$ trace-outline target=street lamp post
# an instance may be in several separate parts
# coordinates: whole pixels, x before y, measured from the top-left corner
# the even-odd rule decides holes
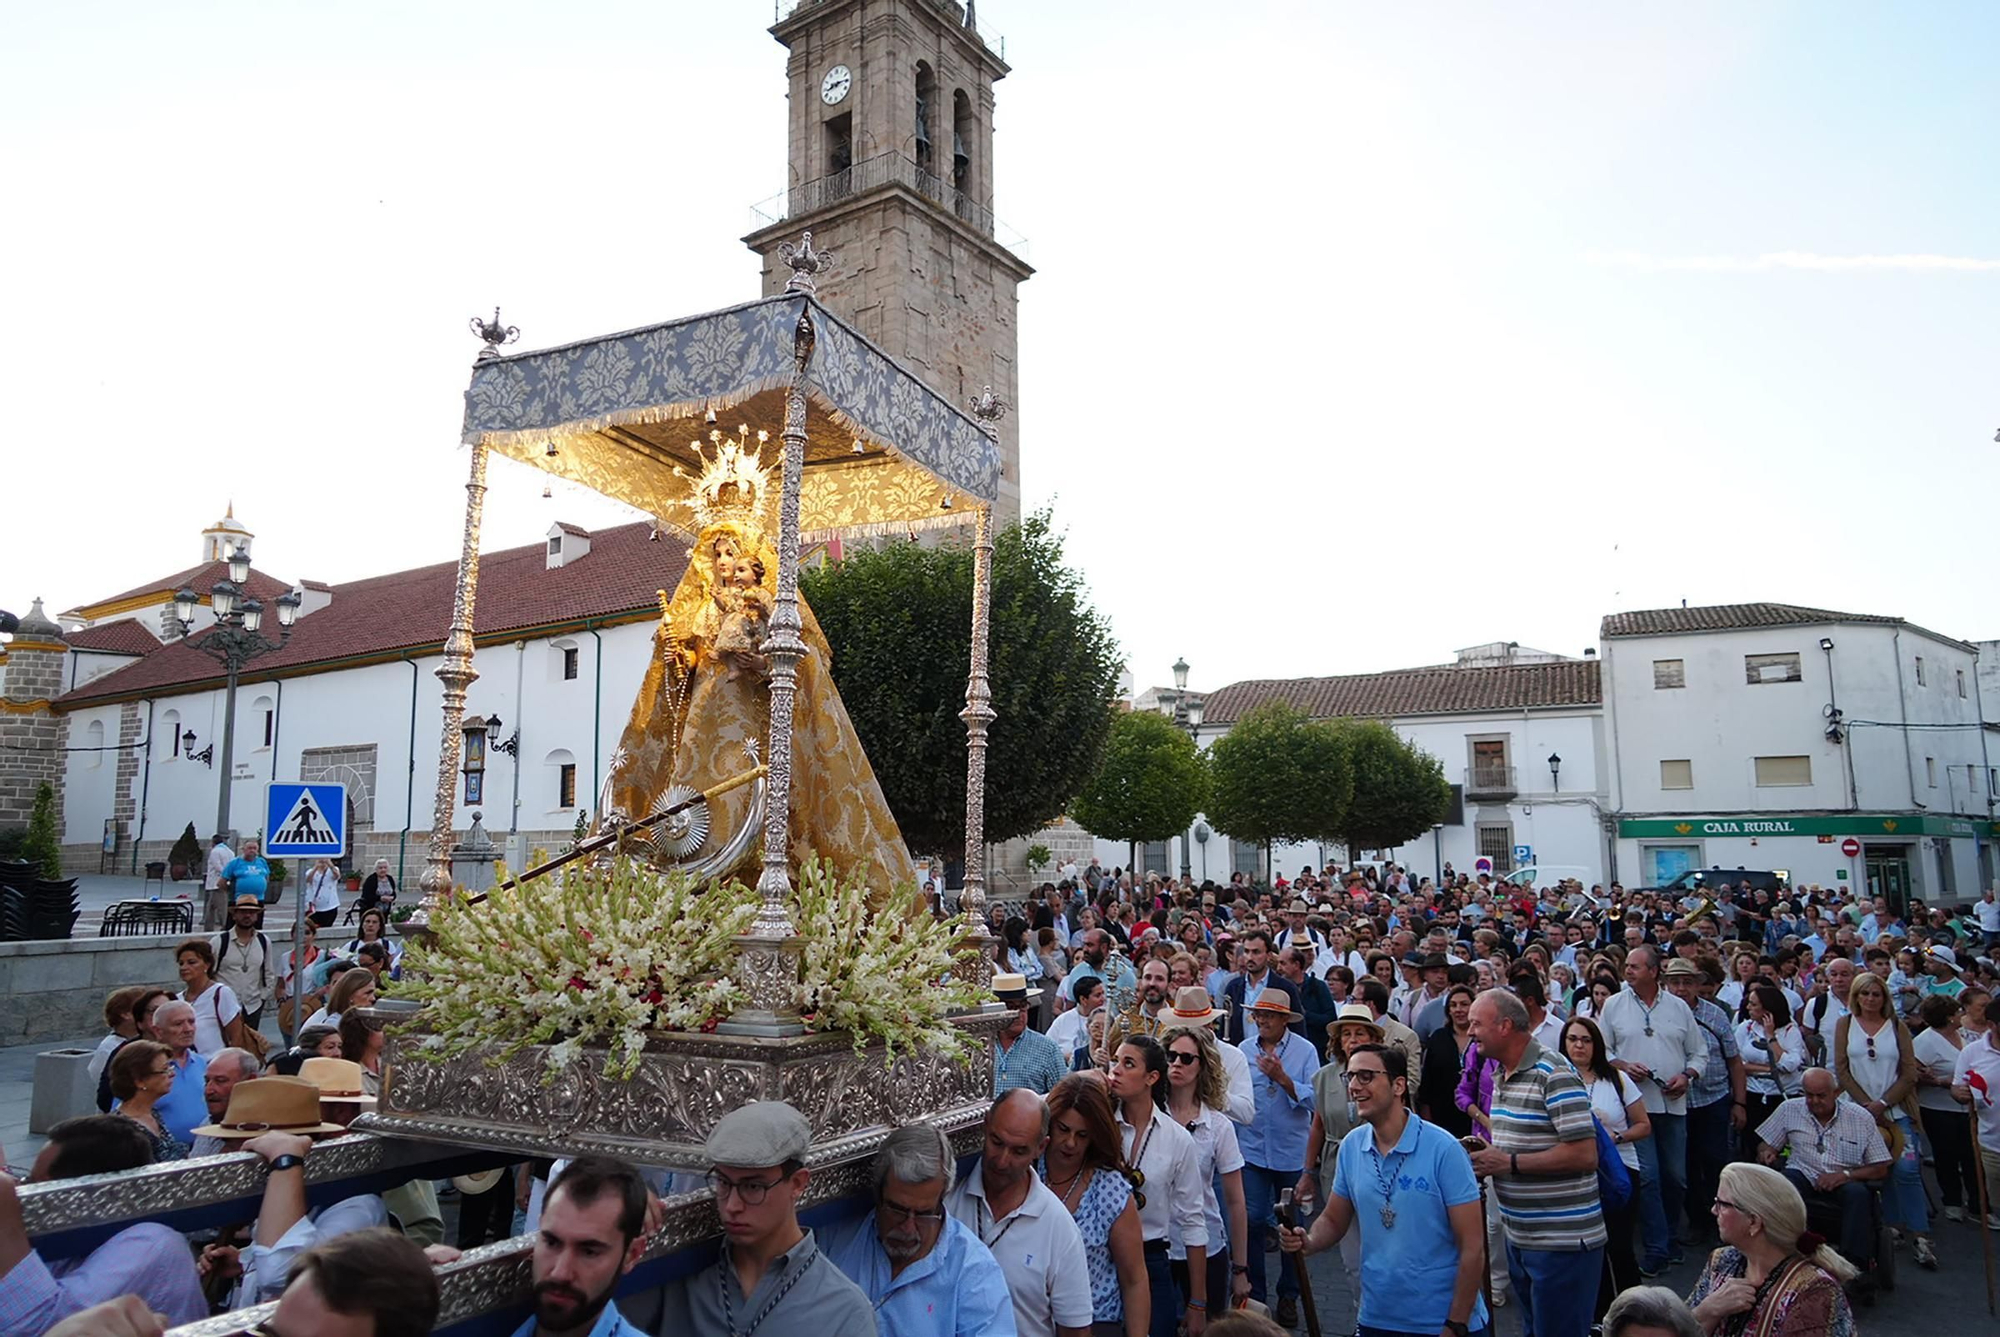
[[[245,597],[243,590],[251,571],[248,552],[237,548],[228,556],[228,579],[216,583],[210,591],[210,604],[216,620],[213,627],[191,645],[221,663],[226,671],[225,711],[218,804],[215,834],[228,834],[233,780],[233,746],[238,676],[244,664],[278,649],[288,641],[302,600],[295,591],[279,596],[275,602],[281,636],[274,643],[261,634],[264,608],[258,600]],[[199,596],[192,588],[183,588],[175,595],[175,613],[185,633],[191,631]]]
[[[1559,777],[1562,760],[1559,754],[1551,753],[1548,760],[1552,781],[1552,792],[1560,792]]]
[[[1441,833],[1443,828],[1443,823],[1434,823],[1433,827],[1434,847],[1434,886],[1442,891]]]
[[[1184,658],[1177,658],[1172,670],[1175,682],[1173,716],[1176,726],[1188,732],[1198,751],[1198,732],[1204,707],[1199,700],[1190,702],[1187,687],[1190,668]],[[1192,852],[1188,835],[1184,833],[1182,843],[1181,880],[1184,886],[1192,880]],[[1195,838],[1205,843],[1207,835],[1198,832]]]

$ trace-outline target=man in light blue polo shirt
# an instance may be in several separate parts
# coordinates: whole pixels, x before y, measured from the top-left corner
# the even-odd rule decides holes
[[[1491,1318],[1479,1293],[1484,1226],[1479,1191],[1467,1153],[1447,1132],[1409,1112],[1407,1062],[1399,1048],[1369,1043],[1348,1054],[1348,1094],[1364,1122],[1350,1131],[1339,1146],[1331,1198],[1309,1230],[1282,1230],[1281,1249],[1307,1254],[1335,1246],[1352,1225],[1361,1229],[1361,1274],[1358,1337],[1435,1337],[1448,1331],[1458,1337],[1491,1337]]]
[[[929,1124],[910,1124],[890,1133],[872,1167],[876,1207],[863,1217],[826,1230],[823,1248],[828,1258],[861,1289],[873,1306],[881,1337],[1018,1337],[1013,1304],[1002,1267],[974,1230],[946,1212],[944,1204],[956,1177],[956,1162],[945,1134]]]
[[[253,837],[242,841],[242,853],[223,868],[223,877],[230,889],[230,901],[243,894],[254,894],[262,901],[268,903],[269,897],[268,889],[271,871],[268,862],[262,857],[259,841]]]

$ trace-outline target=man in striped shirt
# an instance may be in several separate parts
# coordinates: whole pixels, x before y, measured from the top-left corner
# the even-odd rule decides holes
[[[1607,1235],[1598,1198],[1596,1135],[1588,1092],[1571,1065],[1533,1040],[1528,1012],[1521,1000],[1503,989],[1480,994],[1470,1013],[1471,1034],[1485,1057],[1498,1061],[1502,1073],[1494,1084],[1491,1115],[1494,1141],[1471,1156],[1475,1172],[1492,1180],[1505,1230],[1508,1271],[1523,1308],[1523,1329],[1535,1337],[1585,1337],[1590,1329]]]

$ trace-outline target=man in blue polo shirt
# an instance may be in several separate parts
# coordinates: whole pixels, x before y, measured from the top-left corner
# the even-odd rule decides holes
[[[231,903],[240,895],[253,893],[262,901],[268,903],[268,890],[271,870],[269,864],[261,855],[260,842],[252,836],[242,841],[242,853],[224,867],[223,876],[229,886]]]
[[[1479,1292],[1484,1227],[1479,1190],[1467,1153],[1448,1133],[1409,1111],[1407,1061],[1401,1050],[1377,1044],[1357,1046],[1348,1056],[1347,1092],[1363,1122],[1340,1141],[1331,1198],[1309,1230],[1281,1230],[1280,1245],[1285,1251],[1309,1254],[1335,1245],[1353,1225],[1361,1231],[1361,1285],[1358,1337],[1490,1337],[1492,1321]]]

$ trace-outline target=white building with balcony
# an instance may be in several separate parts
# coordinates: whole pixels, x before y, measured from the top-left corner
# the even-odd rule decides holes
[[[1976,646],[1894,618],[1769,603],[1626,612],[1605,618],[1601,630],[1603,688],[1612,741],[1611,802],[1619,815],[1615,873],[1629,884],[1657,885],[1690,868],[1776,869],[1803,883],[1863,885],[1872,894],[1942,903],[1970,900],[1996,878],[1994,805],[2000,756]]]

